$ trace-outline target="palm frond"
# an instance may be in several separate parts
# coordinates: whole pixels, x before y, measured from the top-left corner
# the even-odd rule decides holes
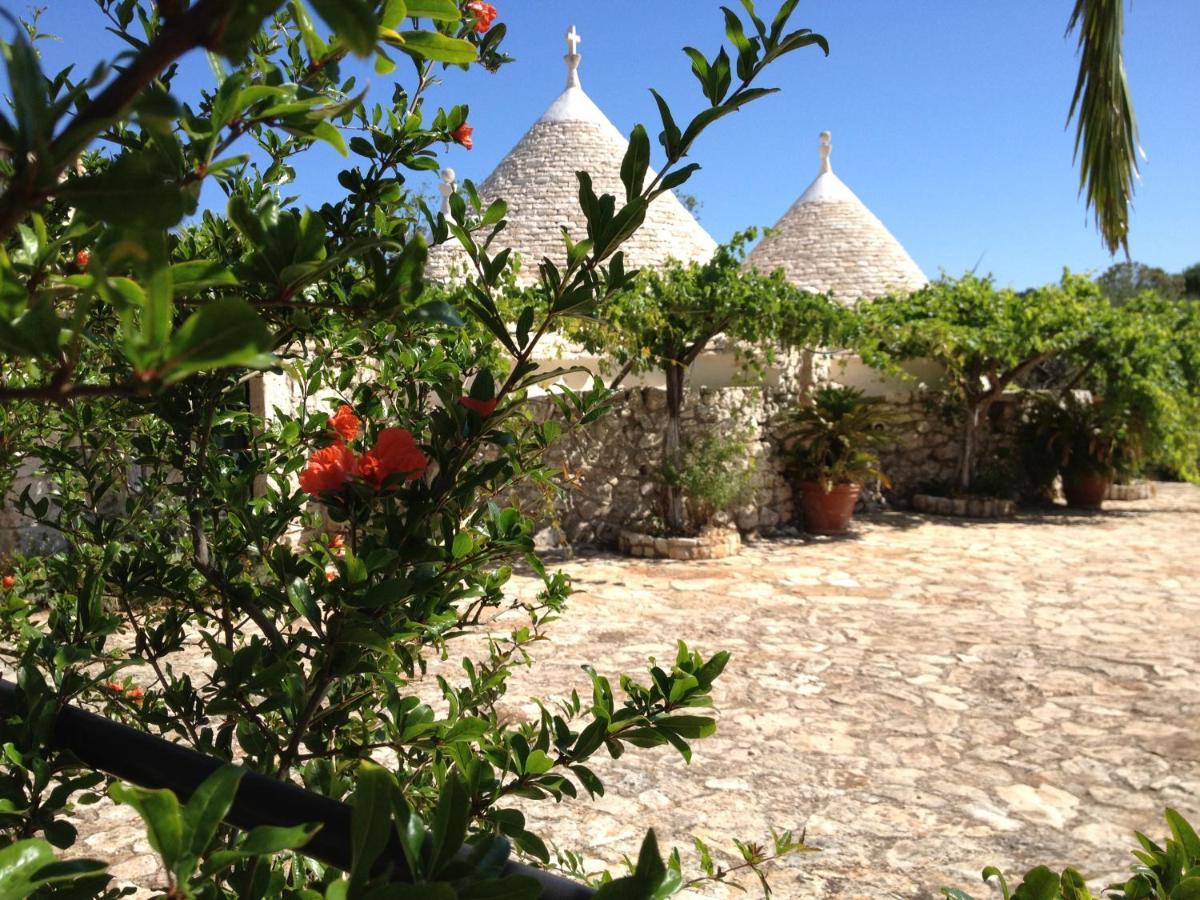
[[[1128,257],[1129,212],[1138,168],[1137,157],[1139,150],[1135,115],[1123,58],[1124,0],[1076,0],[1066,33],[1077,31],[1080,67],[1068,119],[1076,118],[1075,158],[1080,164],[1080,190],[1094,214],[1097,226],[1110,253],[1123,249]]]

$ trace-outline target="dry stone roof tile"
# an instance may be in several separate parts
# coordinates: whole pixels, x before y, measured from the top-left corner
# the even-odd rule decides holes
[[[851,304],[860,299],[881,296],[893,291],[915,290],[928,282],[926,276],[887,228],[832,171],[829,165],[829,132],[823,132],[821,145],[822,163],[819,175],[774,227],[774,232],[763,239],[747,257],[746,265],[767,274],[781,268],[792,283],[805,290],[831,293],[840,302]]]
[[[500,239],[524,260],[519,281],[535,281],[539,261],[546,256],[559,263],[566,255],[561,231],[565,227],[576,242],[586,236],[586,221],[579,207],[577,171],[589,172],[597,195],[610,193],[622,201],[625,194],[619,171],[627,146],[627,141],[583,90],[577,78],[578,53],[567,56],[569,75],[567,87],[478,189],[485,204],[501,198],[508,202],[507,227]],[[717,244],[672,192],[666,192],[651,204],[642,228],[623,246],[627,268],[660,267],[671,257],[683,261],[704,261],[711,257]],[[429,277],[444,278],[465,264],[465,253],[453,241],[430,252]]]

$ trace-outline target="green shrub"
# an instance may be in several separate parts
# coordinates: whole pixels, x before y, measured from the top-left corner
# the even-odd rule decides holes
[[[1164,812],[1170,834],[1162,847],[1140,832],[1135,833],[1139,846],[1132,851],[1137,861],[1131,868],[1131,878],[1109,885],[1105,890],[1105,896],[1112,900],[1190,900],[1200,896],[1200,838],[1186,819],[1175,810],[1169,808]],[[997,868],[989,866],[983,870],[982,877],[985,883],[995,879],[1000,887],[1004,900],[1095,900],[1078,869],[1069,867],[1058,873],[1045,866],[1039,866],[1029,871],[1015,889],[1011,891],[1004,876]],[[969,894],[954,888],[942,888],[943,895],[951,900],[974,900]]]
[[[709,434],[687,441],[675,458],[667,461],[662,467],[661,476],[663,483],[680,489],[685,501],[688,527],[694,532],[711,525],[718,514],[745,500],[752,492],[752,481],[756,466],[755,460],[749,456],[747,442],[743,437]]]
[[[870,398],[860,389],[837,385],[824,385],[814,390],[807,404],[785,414],[785,439],[790,442],[791,469],[800,480],[819,482],[827,491],[837,484],[853,483],[859,485],[877,479],[887,486],[889,480],[880,467],[876,449],[891,440],[886,428],[894,418],[880,398]]]
[[[577,179],[584,223],[555,260],[539,260],[538,282],[514,300],[507,294],[515,261],[497,240],[508,223],[502,199],[484,207],[470,182],[451,198],[449,215],[433,213],[408,184],[412,173],[437,169],[439,149],[466,136],[467,107],[432,108],[427,89],[467,67],[500,68],[505,27],[491,24],[487,4],[457,0],[192,0],[99,0],[96,17],[126,48],[109,61],[47,73],[23,28],[1,49],[15,97],[0,117],[0,437],[7,484],[21,460],[35,460],[51,494],[16,498],[21,512],[61,536],[59,552],[6,578],[0,592],[0,638],[18,687],[0,723],[0,848],[36,836],[63,850],[76,841],[70,813],[106,779],[53,747],[55,713],[66,702],[332,798],[400,798],[370,805],[363,859],[394,824],[418,840],[429,821],[438,848],[423,875],[438,886],[370,893],[362,878],[294,860],[291,839],[243,840],[203,803],[183,848],[177,810],[165,797],[113,787],[115,797],[162,813],[167,831],[150,839],[173,871],[170,897],[536,896],[536,885],[487,885],[510,850],[549,866],[547,840],[531,831],[513,799],[556,801],[605,791],[591,758],[657,747],[684,753],[716,727],[706,708],[729,654],[678,647],[671,659],[618,682],[590,669],[583,683],[558,683],[530,721],[512,722],[496,713],[513,674],[564,611],[571,585],[534,555],[531,520],[497,501],[525,479],[554,482],[543,456],[564,431],[585,427],[608,410],[608,390],[556,390],[557,422],[540,423],[528,409],[540,340],[572,318],[598,316],[634,282],[621,251],[656,197],[683,184],[697,166],[683,162],[709,124],[767,93],[751,86],[774,59],[825,40],[807,30],[786,32],[792,2],[771,22],[724,20],[733,47],[701,67],[702,113],[684,123],[661,103],[663,166],[650,174],[650,132],[633,128],[618,195],[597,196],[586,172]],[[299,159],[320,141],[346,156],[334,197],[314,210],[293,194]],[[633,878],[608,894],[666,896],[682,888],[677,858],[665,865],[649,837]],[[429,244],[461,244],[473,275],[459,291],[429,291],[423,278]],[[246,390],[264,370],[286,377],[296,396],[281,410],[251,408]],[[353,54],[401,80],[367,100],[347,62]],[[465,839],[482,842],[477,872],[439,867]],[[187,97],[177,71],[208,59],[214,84]],[[528,566],[540,589],[516,592],[510,583],[516,564]],[[372,764],[383,752],[395,760],[389,773]],[[453,665],[452,648],[477,637]]]

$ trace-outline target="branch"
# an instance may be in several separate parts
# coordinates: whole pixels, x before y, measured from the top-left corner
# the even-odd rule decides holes
[[[76,157],[109,125],[126,114],[134,102],[165,69],[189,51],[209,44],[220,35],[238,4],[233,0],[201,0],[186,12],[169,20],[150,44],[135,57],[106,88],[79,113],[71,123],[25,171],[25,178],[13,181],[0,199],[0,240],[4,240],[23,219],[30,207],[41,201],[44,193],[37,185],[53,185]]]
[[[44,385],[24,387],[0,387],[0,403],[26,400],[64,403],[75,398],[116,396],[121,397],[135,397],[140,395],[140,385],[132,383],[90,384],[77,384],[52,382]]]
[[[635,365],[636,358],[630,358],[623,366],[610,382],[609,387],[610,390],[616,390],[630,373]]]

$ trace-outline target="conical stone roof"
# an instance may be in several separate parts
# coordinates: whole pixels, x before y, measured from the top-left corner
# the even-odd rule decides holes
[[[581,87],[577,71],[581,56],[577,51],[578,35],[573,26],[567,38],[572,51],[565,57],[569,72],[566,88],[478,189],[485,204],[501,198],[508,203],[508,225],[497,241],[521,256],[523,263],[519,279],[526,283],[537,279],[537,267],[544,256],[561,263],[565,256],[562,227],[577,241],[586,237],[586,222],[578,202],[578,171],[590,173],[597,196],[608,192],[622,201],[626,193],[619,172],[628,142]],[[704,261],[711,257],[717,245],[673,193],[667,192],[652,202],[641,229],[623,245],[626,268],[657,268],[673,257],[681,261]],[[465,264],[465,252],[453,241],[437,248],[430,254],[429,277],[444,278]]]
[[[888,229],[832,171],[829,160],[830,132],[821,132],[821,166],[818,176],[801,196],[748,256],[745,265],[766,274],[782,269],[790,282],[805,290],[831,294],[840,302],[851,305],[859,299],[879,297],[891,292],[916,290],[928,283],[925,275]]]

